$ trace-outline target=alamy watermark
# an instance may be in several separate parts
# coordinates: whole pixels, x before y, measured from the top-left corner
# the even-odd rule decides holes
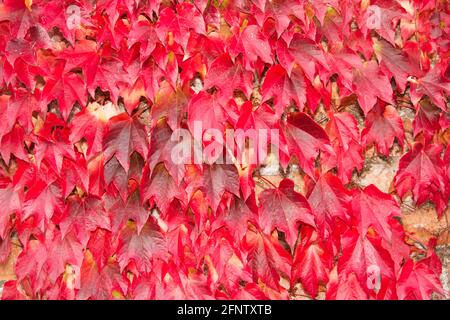
[[[67,7],[66,11],[67,19],[66,23],[67,27],[69,30],[73,30],[79,28],[81,24],[81,10],[79,6],[75,5],[71,5]]]
[[[235,163],[244,164],[259,164],[264,162],[270,151],[272,155],[278,156],[278,147],[280,138],[279,129],[226,129],[225,134],[220,130],[213,128],[203,130],[203,122],[194,120],[192,132],[186,129],[180,128],[173,131],[171,138],[174,145],[171,151],[171,159],[174,164],[200,164],[204,163],[231,164]]]
[[[374,290],[372,291],[378,292],[381,286],[381,274],[380,267],[377,265],[371,265],[369,266],[368,266],[366,271],[367,275],[366,285],[369,290]]]

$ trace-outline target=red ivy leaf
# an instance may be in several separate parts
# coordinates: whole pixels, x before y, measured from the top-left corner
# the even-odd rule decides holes
[[[440,145],[431,144],[425,147],[419,143],[413,146],[411,151],[407,153],[400,159],[399,168],[394,180],[397,191],[400,197],[405,196],[407,192],[411,192],[415,201],[420,205],[428,199],[433,199],[438,211],[439,215],[441,215],[446,205],[445,195],[445,191],[447,183],[447,178],[444,169],[444,164],[440,156],[442,149]]]
[[[334,153],[331,147],[329,139],[324,130],[306,114],[298,112],[289,114],[286,123],[283,123],[282,130],[287,143],[286,149],[288,150],[285,154],[295,155],[298,159],[303,171],[312,177],[314,177],[314,161],[321,151],[329,155]],[[284,162],[282,157],[282,163]]]
[[[277,189],[269,189],[262,192],[259,197],[260,205],[260,217],[261,225],[266,233],[271,233],[275,228],[286,233],[286,241],[293,247],[294,242],[297,237],[298,231],[298,222],[315,227],[314,215],[313,217],[310,207],[307,201],[301,194],[294,191],[294,184],[292,180],[286,179],[282,181]]]
[[[398,281],[398,285],[399,299],[406,300],[416,299],[427,300],[431,299],[431,294],[434,292],[444,294],[437,274],[433,272],[431,268],[427,265],[426,261],[421,261],[415,264],[412,260],[408,260],[402,268]]]
[[[393,92],[388,78],[383,74],[381,72],[378,65],[375,61],[370,61],[365,63],[360,69],[354,69],[354,77],[355,93],[357,94],[359,103],[366,116],[374,106],[378,98],[388,103],[393,104]]]
[[[306,101],[306,84],[303,75],[299,69],[295,69],[289,77],[285,69],[280,65],[275,65],[269,69],[262,85],[262,90],[264,93],[262,97],[263,101],[265,101],[273,97],[275,98],[274,106],[277,114],[281,114],[285,108],[289,106],[292,99],[301,109],[302,109]]]
[[[133,222],[129,222],[121,232],[117,254],[117,258],[121,271],[132,262],[136,265],[137,272],[149,272],[152,270],[153,260],[158,258],[163,259],[167,257],[167,245],[164,235],[159,231],[158,227],[151,222],[147,223],[142,229],[140,233],[137,232],[136,226]]]
[[[130,117],[127,113],[123,113],[110,119],[107,126],[107,132],[104,137],[104,149],[105,157],[108,161],[114,155],[126,172],[128,172],[130,165],[130,157],[133,152],[138,152],[146,160],[148,153],[148,137],[144,127],[136,117]]]
[[[366,127],[362,132],[362,144],[367,147],[373,143],[377,146],[377,149],[382,155],[389,156],[389,150],[393,143],[395,137],[401,146],[403,146],[404,133],[402,120],[393,106],[379,102],[369,113],[366,118]],[[384,133],[380,138],[380,132]]]

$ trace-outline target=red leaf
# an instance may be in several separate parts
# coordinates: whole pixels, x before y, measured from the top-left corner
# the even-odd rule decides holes
[[[11,215],[16,211],[21,209],[22,205],[20,200],[19,195],[11,186],[7,186],[9,187],[0,189],[0,206],[2,209],[2,213],[0,216],[0,239],[6,239],[6,233],[9,227]]]
[[[377,149],[382,155],[389,156],[389,150],[393,143],[395,137],[401,146],[403,146],[404,133],[402,120],[393,106],[379,102],[369,113],[366,118],[366,127],[362,132],[362,144],[366,147],[374,143],[377,147]],[[381,136],[380,133],[384,133]]]
[[[156,96],[154,100],[154,104],[151,109],[151,115],[155,123],[162,118],[166,117],[166,121],[170,128],[173,130],[180,128],[182,120],[188,104],[188,96],[184,89],[177,87],[175,90],[167,81],[163,81],[159,87],[159,91],[156,92]],[[149,71],[150,75],[155,72]]]
[[[307,201],[301,194],[294,191],[294,184],[292,180],[286,179],[282,181],[277,189],[269,189],[262,192],[259,197],[260,207],[260,220],[261,226],[266,233],[270,233],[276,228],[285,233],[287,243],[293,246],[298,234],[298,222],[315,227],[314,215],[313,217],[310,207]]]
[[[355,118],[352,114],[345,112],[335,114],[330,112],[330,121],[327,123],[326,130],[332,142],[336,140],[344,152],[349,150],[355,143],[359,145],[360,136],[357,122]]]
[[[444,164],[440,156],[442,149],[440,145],[431,144],[425,147],[422,144],[418,143],[412,147],[412,150],[405,154],[400,160],[399,169],[394,179],[395,186],[400,197],[404,197],[409,192],[411,192],[415,201],[420,205],[429,199],[433,200],[436,206],[439,215],[442,215],[444,209],[447,203],[445,199],[445,190],[447,183],[447,178],[444,169]]]
[[[133,220],[136,224],[138,232],[140,232],[147,221],[149,215],[149,211],[145,209],[141,202],[139,192],[140,191],[136,190],[131,193],[126,201],[124,201],[120,198],[114,197],[108,197],[107,205],[107,209],[111,214],[111,221],[112,231],[115,233],[119,231],[128,220]]]
[[[394,264],[390,255],[381,245],[381,239],[368,236],[359,235],[357,231],[353,229],[345,233],[342,238],[342,255],[339,259],[338,266],[338,271],[340,274],[355,275],[364,291],[368,293],[371,291],[377,294],[381,291],[386,290],[382,286],[387,283],[383,281],[385,278],[390,280],[389,285],[393,285],[395,280],[394,269]]]
[[[327,232],[332,229],[334,223],[333,218],[337,217],[347,222],[349,215],[348,211],[351,199],[349,192],[344,188],[340,180],[336,177],[329,173],[327,173],[318,179],[308,198],[308,201],[313,211],[320,232],[327,237]]]
[[[159,23],[158,21],[156,32],[159,38],[162,42],[166,42],[166,37],[169,32],[173,33],[174,40],[179,43],[182,47],[186,47],[189,35],[189,30],[192,29],[197,33],[204,34],[206,33],[204,19],[196,7],[189,3],[181,3],[176,6],[176,14],[172,8],[165,8],[160,12]]]
[[[17,281],[15,280],[6,281],[2,289],[2,297],[1,295],[2,300],[26,300],[27,297],[22,294],[17,288]]]
[[[301,66],[309,80],[313,83],[316,73],[321,69],[327,70],[329,67],[324,55],[323,49],[313,41],[304,37],[297,32],[293,37],[291,42],[289,46],[289,50],[290,54],[294,57],[296,63]],[[288,70],[291,70],[292,67],[287,66]]]
[[[90,233],[98,228],[109,230],[111,225],[110,218],[102,207],[101,201],[93,197],[81,199],[73,196],[68,199],[65,211],[62,219],[60,223],[61,233],[63,237],[71,231],[75,234],[77,238],[84,247],[87,243],[90,237]]]
[[[140,233],[137,233],[136,225],[132,222],[128,222],[125,228],[120,233],[119,247],[117,253],[117,260],[122,272],[132,261],[136,266],[138,272],[151,272],[154,259],[165,259],[167,256],[167,245],[164,235],[159,230],[159,228],[150,222],[143,227]]]
[[[433,239],[425,253],[411,244],[414,227],[406,234],[401,223],[399,202],[411,195],[416,207],[432,200],[440,217],[448,207],[450,166],[448,97],[450,93],[448,55],[449,18],[445,1],[337,1],[259,0],[208,1],[106,0],[90,1],[0,0],[0,218],[0,261],[12,261],[15,280],[5,282],[3,299],[297,299],[301,297],[336,299],[429,299],[432,292],[443,293],[438,278],[442,268]],[[386,161],[401,159],[393,180],[371,168],[374,149]],[[392,182],[387,195],[376,188],[379,183]],[[22,250],[15,262],[16,236]],[[362,176],[369,186],[361,187]],[[393,151],[394,140],[401,146]]]
[[[256,25],[250,25],[245,28],[239,36],[239,40],[236,41],[239,42],[235,45],[240,49],[235,49],[232,43],[231,47],[239,52],[245,53],[244,59],[252,63],[256,62],[258,57],[265,63],[272,63],[271,49],[268,41],[260,31]]]
[[[22,221],[31,216],[35,217],[37,223],[42,231],[44,231],[44,227],[54,214],[54,212],[61,212],[63,209],[63,203],[61,189],[56,184],[51,182],[48,184],[41,180],[37,180],[27,192],[24,200]]]
[[[78,242],[76,238],[73,234],[69,234],[63,237],[58,233],[54,233],[54,238],[48,243],[48,260],[46,264],[50,281],[55,282],[58,277],[63,273],[65,269],[67,264],[77,267],[81,267],[83,256],[82,252],[84,247]]]
[[[244,70],[239,59],[233,62],[228,54],[223,54],[215,59],[212,63],[206,75],[204,85],[204,89],[207,90],[215,86],[219,89],[219,92],[222,102],[225,103],[232,97],[234,90],[239,89],[244,93],[246,97],[249,97],[252,91],[252,82],[253,78],[251,72]]]
[[[293,100],[301,110],[306,102],[306,84],[303,75],[299,69],[294,69],[289,77],[284,68],[279,65],[273,65],[268,71],[261,88],[263,92],[262,100],[266,101],[270,98],[275,97],[274,106],[276,111],[279,116],[282,113],[286,107],[290,105],[291,100]]]
[[[100,269],[107,264],[110,257],[114,254],[116,247],[115,248],[116,241],[113,242],[112,236],[112,232],[102,229],[98,228],[97,230],[93,232],[91,236],[87,245],[87,249],[92,253],[94,258],[97,265]]]
[[[307,226],[301,229],[300,237],[301,241],[295,251],[294,259],[292,269],[292,280],[300,279],[301,282],[306,291],[314,298],[316,297],[319,283],[326,285],[328,281],[328,276],[333,262],[330,252],[323,242],[319,239],[316,232],[311,228]]]
[[[12,96],[7,98],[4,95],[0,100],[0,106],[1,110],[0,115],[0,136],[3,136],[11,131],[17,121],[24,129],[27,134],[33,129],[32,118],[33,111],[41,110],[40,104],[35,95],[31,94],[28,90],[21,88],[16,90]]]
[[[128,82],[126,73],[123,70],[123,64],[116,56],[112,54],[112,49],[107,46],[100,48],[98,46],[94,41],[86,40],[80,40],[74,50],[67,50],[63,56],[67,61],[66,69],[71,70],[69,69],[80,67],[85,71],[86,82],[89,93],[93,96],[97,87],[99,87],[104,90],[108,90],[115,102],[117,100],[119,93],[119,88],[118,84],[122,81]]]
[[[362,149],[360,145],[360,135],[356,120],[353,115],[345,112],[334,114],[330,112],[330,119],[325,128],[329,136],[337,157],[337,164],[339,176],[344,184],[346,184],[351,180],[353,172],[355,168],[359,171],[362,169],[364,160],[362,153]]]
[[[382,40],[374,42],[374,50],[380,62],[380,66],[384,74],[388,75],[389,78],[395,77],[396,83],[399,87],[401,92],[405,92],[406,85],[409,77],[412,76],[418,77],[421,73],[421,71],[418,66],[418,65],[409,60],[407,56],[403,54],[402,50],[397,49],[385,40],[381,39]]]
[[[226,119],[226,116],[222,106],[217,99],[215,95],[211,95],[206,92],[202,91],[193,97],[190,101],[188,107],[188,125],[191,133],[195,134],[195,129],[196,125],[204,129],[201,131],[202,137],[205,130],[212,129],[216,129],[223,133]]]
[[[425,300],[430,300],[432,292],[443,294],[442,287],[438,275],[431,270],[425,261],[421,261],[415,264],[412,260],[408,260],[403,267],[399,276],[398,283],[398,291],[399,299],[406,300],[416,299]]]
[[[192,159],[180,159],[180,164],[175,163],[173,157],[174,151],[178,144],[178,141],[174,141],[173,137],[175,136],[165,121],[159,121],[156,125],[152,132],[151,141],[149,151],[149,169],[153,171],[158,163],[163,162],[168,171],[178,187],[185,176],[185,169],[183,160],[189,161]],[[189,142],[189,151],[191,146]]]
[[[91,298],[101,300],[105,300],[112,299],[118,293],[113,293],[114,289],[120,291],[121,288],[127,288],[127,281],[121,274],[118,267],[115,265],[109,264],[99,270],[91,252],[86,251],[80,273],[80,283],[82,284],[79,291],[78,290],[77,298],[82,300]]]
[[[15,125],[11,132],[3,136],[0,140],[1,149],[0,150],[0,154],[6,164],[9,164],[12,155],[24,161],[28,161],[28,157],[24,149],[24,145],[23,145],[25,138],[25,134],[23,128],[17,125]]]
[[[393,104],[393,98],[392,100],[393,92],[389,80],[386,76],[381,73],[378,64],[374,61],[371,61],[364,63],[362,67],[358,69],[354,69],[354,80],[355,92],[358,97],[359,103],[365,115],[373,108],[378,98],[386,102]]]
[[[288,152],[285,152],[286,154],[295,155],[299,161],[299,163],[304,172],[314,178],[314,161],[321,151],[327,154],[333,154],[329,139],[324,130],[307,115],[304,113],[297,112],[289,114],[286,123],[283,123],[282,130],[287,143]],[[281,158],[282,163],[287,161],[282,159]]]
[[[66,64],[64,60],[60,60],[56,62],[55,71],[54,69],[52,76],[46,82],[42,95],[46,102],[50,102],[54,99],[58,100],[59,104],[59,108],[62,113],[64,119],[67,119],[75,102],[77,102],[84,106],[87,99],[85,85],[83,81],[76,73],[66,72],[65,67]]]
[[[226,226],[231,235],[237,239],[242,239],[247,231],[249,222],[255,222],[256,218],[257,209],[254,197],[251,197],[245,202],[234,195],[232,204],[228,212],[225,212],[219,217],[215,220],[212,229],[216,225],[218,229],[222,226]]]
[[[32,240],[24,250],[19,254],[15,268],[15,271],[17,276],[17,280],[19,283],[25,279],[27,279],[30,283],[31,289],[34,291],[39,291],[43,284],[42,281],[42,272],[45,272],[44,265],[48,258],[48,252],[45,244],[37,240]]]
[[[136,117],[130,117],[127,113],[123,113],[110,119],[107,126],[107,132],[104,138],[104,149],[105,157],[108,161],[114,155],[126,172],[128,172],[130,165],[130,157],[133,152],[137,152],[146,160],[148,153],[148,138],[144,127]]]
[[[184,190],[180,189],[173,179],[169,174],[165,168],[163,164],[159,164],[151,173],[151,177],[147,170],[143,172],[142,189],[142,200],[150,200],[154,202],[158,207],[161,212],[165,213],[169,207],[172,201],[176,198],[182,201],[186,200],[185,199],[185,194]]]
[[[232,165],[221,165],[213,164],[211,165],[204,165],[203,170],[202,183],[203,189],[212,209],[215,212],[225,192],[231,193],[239,197],[239,181],[238,174],[236,168]]]
[[[358,224],[360,234],[364,237],[367,233],[370,227],[374,228],[381,237],[390,243],[392,239],[392,232],[388,221],[393,217],[402,215],[399,207],[395,201],[391,196],[380,191],[374,185],[370,185],[362,191],[357,190],[352,201],[352,212]]]
[[[373,3],[378,11],[370,10],[365,10],[364,14],[361,14],[359,23],[364,33],[368,31],[367,29],[371,28],[376,29],[379,34],[387,40],[394,45],[395,27],[400,19],[404,18],[408,19],[410,17],[405,13],[405,9],[399,3],[385,0],[378,0]],[[366,22],[370,19],[374,19],[373,26]]]
[[[447,109],[446,104],[446,95],[450,95],[450,85],[447,79],[443,78],[440,74],[438,69],[434,68],[422,77],[411,81],[411,99],[414,105],[417,105],[419,101],[423,96],[423,95],[427,95],[438,107],[444,111],[448,110]]]
[[[71,124],[72,124],[71,130],[69,138],[72,144],[79,142],[83,137],[87,143],[87,148],[86,153],[89,158],[94,155],[101,151],[103,147],[103,140],[105,132],[106,123],[107,119],[103,119],[98,117],[93,108],[88,107],[82,111],[76,114]]]
[[[37,18],[41,10],[39,10],[39,6],[33,5],[31,1],[27,6],[27,1],[22,1],[8,0],[3,2],[0,8],[1,15],[1,20],[6,20],[13,21],[11,33],[13,38],[24,38],[24,37],[28,30],[33,24],[37,23]]]
[[[415,136],[422,132],[424,133],[426,137],[432,137],[441,127],[439,123],[439,118],[442,112],[439,108],[430,103],[421,103],[418,108],[417,113],[413,121],[413,132]]]
[[[280,290],[280,286],[279,282],[282,275],[289,276],[289,273],[291,261],[291,257],[281,246],[278,241],[271,237],[260,233],[249,232],[246,237],[246,241],[248,244],[250,251],[248,257],[248,263],[253,272],[253,279],[255,283],[263,282],[266,285],[276,290]]]
[[[350,273],[348,274],[344,274],[339,277],[333,285],[330,285],[327,292],[327,299],[342,300],[368,300],[368,295],[366,291],[359,281],[354,273]]]

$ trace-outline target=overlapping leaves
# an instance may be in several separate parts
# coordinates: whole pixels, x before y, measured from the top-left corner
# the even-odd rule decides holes
[[[12,241],[18,241],[22,249],[15,266],[17,279],[6,283],[2,298],[79,299],[151,299],[174,298],[281,299],[293,297],[298,290],[312,298],[429,299],[432,293],[444,293],[438,278],[440,262],[430,247],[424,260],[411,259],[407,237],[398,221],[401,216],[399,202],[409,196],[419,205],[431,201],[441,215],[448,206],[450,170],[448,97],[450,93],[448,59],[449,20],[445,1],[205,1],[95,1],[3,0],[0,6],[0,264],[8,257]],[[275,184],[260,175],[273,164],[258,158],[258,164],[238,163],[175,164],[171,160],[172,132],[179,128],[194,131],[195,122],[201,122],[204,129],[276,129],[280,137],[269,142],[278,150],[282,181]],[[364,152],[373,146],[379,155],[388,157],[394,144],[404,150],[393,185],[395,195],[383,193],[374,186],[357,187],[352,180],[363,168]],[[415,113],[412,139],[406,139],[402,116],[407,111]],[[379,25],[368,24],[371,4],[381,12]],[[303,177],[304,189],[294,184],[288,173],[294,169]],[[204,137],[200,143],[206,146],[210,141]]]

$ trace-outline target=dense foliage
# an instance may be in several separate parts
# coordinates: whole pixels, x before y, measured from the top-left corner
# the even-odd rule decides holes
[[[401,224],[401,204],[407,198],[417,205],[432,204],[441,217],[449,203],[450,156],[449,69],[449,3],[444,0],[194,0],[190,1],[122,0],[2,0],[0,10],[0,262],[6,261],[13,245],[22,247],[15,265],[16,279],[4,283],[3,299],[65,299],[282,299],[303,297],[335,299],[429,299],[433,293],[445,294],[439,279],[442,264],[434,252],[435,240],[421,247],[413,246]],[[174,163],[171,155],[176,143],[172,132],[181,128],[193,133],[196,123],[202,123],[202,133],[211,129],[278,130],[279,138],[269,140],[271,154],[251,163],[231,155],[232,163],[220,163],[208,158],[200,163]],[[401,150],[401,159],[389,194],[372,185],[362,188],[353,180],[363,171],[365,152],[372,148],[381,157],[389,158],[394,149]],[[405,137],[403,113],[414,113],[412,137]],[[206,148],[214,142],[207,133],[196,142]],[[256,150],[246,143],[246,154],[253,154]],[[274,161],[275,148],[280,156]]]

